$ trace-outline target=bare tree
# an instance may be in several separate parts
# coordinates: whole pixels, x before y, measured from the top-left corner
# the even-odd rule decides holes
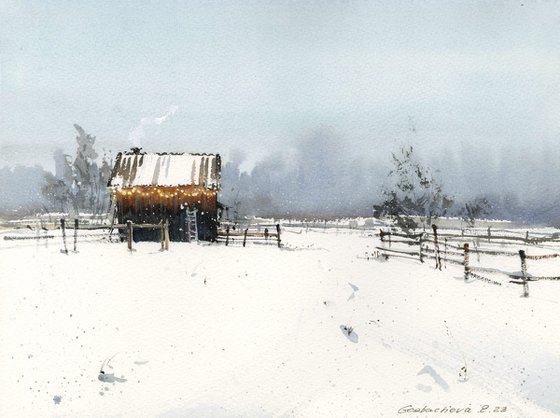
[[[483,197],[478,197],[465,204],[463,211],[463,219],[469,227],[473,228],[475,226],[476,220],[481,218],[481,216],[488,215],[491,208],[490,203],[487,198]]]
[[[418,228],[417,218],[426,224],[430,225],[434,219],[445,215],[453,203],[453,199],[444,192],[443,185],[435,176],[433,171],[429,168],[422,166],[415,157],[413,147],[401,147],[398,153],[392,153],[392,161],[393,167],[388,174],[389,184],[382,189],[383,202],[374,206],[374,217],[387,217],[392,220],[397,227],[408,233]]]
[[[84,211],[92,213],[94,216],[105,211],[108,207],[109,197],[106,185],[111,172],[110,162],[104,156],[99,167],[96,162],[98,155],[94,147],[96,137],[86,133],[83,128],[75,123],[74,127],[78,133],[76,137],[77,145],[76,155],[73,160],[68,156],[58,152],[55,157],[61,173],[59,179],[49,173],[45,176],[45,182],[42,189],[43,193],[55,208],[64,212],[72,212],[77,213]]]
[[[41,189],[42,193],[51,204],[55,211],[67,212],[72,200],[71,190],[64,180],[58,179],[51,173],[45,173],[45,182]]]

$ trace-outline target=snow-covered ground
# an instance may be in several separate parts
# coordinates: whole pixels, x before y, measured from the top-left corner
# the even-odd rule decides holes
[[[171,243],[169,252],[160,252],[158,243],[137,243],[132,254],[121,243],[79,242],[78,253],[61,254],[61,242],[0,241],[0,380],[2,417],[343,417],[450,416],[547,417],[560,416],[560,282],[548,281],[531,282],[529,299],[521,297],[522,288],[514,284],[494,285],[477,280],[464,283],[462,266],[449,265],[437,272],[431,263],[395,258],[385,261],[363,258],[380,242],[359,230],[284,228],[282,250],[272,245],[233,246]],[[547,261],[550,270],[560,274],[560,258]]]

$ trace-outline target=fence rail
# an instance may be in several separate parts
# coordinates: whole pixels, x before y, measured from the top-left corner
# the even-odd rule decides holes
[[[250,230],[246,228],[242,230],[230,228],[229,224],[224,230],[218,230],[218,242],[224,242],[227,247],[237,239],[242,240],[242,246],[245,247],[248,241],[262,243],[270,243],[275,241],[278,247],[281,248],[281,231],[280,224],[274,225],[276,232],[269,232],[268,228],[266,228],[262,231],[258,230]]]
[[[129,251],[132,251],[133,233],[133,229],[161,229],[161,246],[162,250],[169,250],[169,236],[168,223],[163,221],[157,224],[134,224],[130,221],[124,224],[100,225],[80,224],[78,219],[74,219],[74,222],[67,224],[67,219],[63,218],[59,220],[59,226],[49,229],[42,227],[34,230],[29,226],[22,228],[17,228],[17,230],[27,229],[38,233],[35,235],[4,235],[2,239],[12,241],[18,241],[45,240],[57,238],[62,238],[62,243],[63,247],[60,251],[65,254],[69,254],[67,238],[67,231],[71,230],[73,238],[73,252],[77,252],[78,237],[81,242],[92,242],[100,240],[110,241],[111,237],[115,235],[120,238],[125,238],[127,242]],[[107,231],[109,234],[79,233],[80,230],[85,231]],[[115,229],[121,230],[125,229],[125,233],[112,234]],[[60,231],[60,235],[55,235],[51,233],[54,231]],[[97,240],[90,239],[97,238]]]
[[[169,250],[169,225],[166,220],[156,224],[136,224],[130,221],[119,224],[96,225],[88,224],[81,225],[76,218],[71,222],[62,217],[51,230],[41,226],[34,229],[29,226],[22,228],[14,228],[19,232],[15,235],[2,234],[5,241],[46,241],[57,238],[62,240],[62,253],[69,254],[69,244],[73,244],[73,252],[77,252],[77,242],[93,242],[95,237],[99,240],[111,241],[111,237],[116,237],[127,242],[128,250],[133,253],[134,229],[161,229],[161,250]],[[217,242],[224,242],[228,245],[241,241],[244,248],[247,242],[262,244],[276,244],[280,249],[282,245],[280,224],[260,224],[254,226],[253,229],[245,228],[241,230],[232,228],[228,224],[225,229],[218,231]],[[19,233],[21,231],[37,233],[33,235]]]
[[[483,241],[495,245],[502,245],[506,244],[517,245],[522,244],[543,250],[550,250],[549,246],[538,247],[543,243],[560,243],[557,233],[550,236],[531,237],[527,230],[524,236],[492,235],[489,228],[484,235],[446,232],[441,234],[435,224],[432,233],[425,232],[414,234],[406,234],[398,232],[380,230],[378,235],[382,245],[375,247],[375,256],[387,259],[391,257],[398,257],[419,260],[422,264],[427,259],[435,260],[435,269],[442,270],[442,263],[449,263],[463,266],[465,281],[478,280],[498,286],[502,286],[504,282],[487,277],[481,274],[498,275],[510,279],[509,282],[523,285],[523,296],[528,297],[529,293],[528,283],[541,280],[547,280],[560,281],[560,276],[531,275],[527,271],[527,259],[535,262],[560,258],[560,252],[530,255],[523,248],[516,252],[478,248],[478,243]],[[497,257],[520,257],[521,273],[513,273],[491,266],[472,266],[470,262],[470,256],[473,252],[479,259],[480,255],[489,256],[492,264],[496,264]],[[468,238],[474,240],[474,248],[467,242]],[[451,244],[449,242],[463,241],[463,245]],[[415,245],[419,250],[414,251],[409,248]],[[404,244],[408,248],[402,248]]]

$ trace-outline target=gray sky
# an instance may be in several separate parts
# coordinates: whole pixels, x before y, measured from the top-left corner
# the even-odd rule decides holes
[[[0,1],[0,166],[39,163],[50,170],[54,148],[59,147],[72,154],[75,147],[73,122],[97,136],[97,146],[114,152],[129,148],[136,139],[148,151],[220,152],[227,160],[233,149],[241,150],[246,159],[242,167],[249,168],[272,152],[293,150],[319,130],[329,129],[344,144],[348,155],[359,155],[372,160],[387,159],[395,144],[414,143],[425,154],[441,161],[446,152],[458,153],[464,145],[494,150],[558,143],[560,127],[560,2],[549,2],[346,1],[130,1]]]

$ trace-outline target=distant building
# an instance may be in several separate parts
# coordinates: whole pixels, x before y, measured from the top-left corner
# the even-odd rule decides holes
[[[155,224],[167,220],[169,224],[169,238],[173,241],[188,241],[188,211],[196,210],[198,240],[214,241],[217,237],[218,211],[221,206],[216,199],[221,185],[221,162],[219,154],[157,153],[145,153],[134,147],[131,151],[118,154],[108,185],[112,192],[112,200],[115,206],[118,223],[122,224],[129,220],[136,224]],[[134,240],[158,240],[161,232],[156,229],[139,229],[134,229]]]

